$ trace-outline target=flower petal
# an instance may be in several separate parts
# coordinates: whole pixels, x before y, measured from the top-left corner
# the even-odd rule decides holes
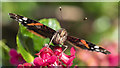
[[[11,57],[10,59],[10,63],[13,65],[17,66],[19,64],[25,63],[21,61],[20,62],[18,57]]]
[[[30,63],[25,63],[23,64],[24,68],[31,68],[32,66],[32,64]]]
[[[75,50],[73,46],[70,51],[71,55],[75,55]]]
[[[24,68],[22,64],[20,64],[16,67],[19,68]]]
[[[17,51],[15,49],[11,49],[9,52],[9,55],[12,57],[14,57],[18,55]]]
[[[67,65],[72,66],[74,58],[76,57],[74,56],[72,56],[66,64]]]
[[[75,57],[75,49],[72,47],[70,51],[71,55],[67,55],[64,53],[63,52],[60,56],[60,60],[65,64],[68,66],[71,66],[73,63],[73,61]]]
[[[51,56],[51,57],[47,59],[47,62],[51,64],[52,64],[57,60],[57,56]]]
[[[23,66],[32,66],[32,64],[30,63],[24,63]]]
[[[52,50],[51,49],[47,47],[44,47],[39,51],[40,52],[34,55],[40,56],[41,52],[47,52],[51,54],[54,54]]]
[[[54,51],[54,54],[58,56],[59,56],[62,51],[62,47],[56,46],[53,51]]]
[[[42,58],[38,57],[35,58],[33,63],[37,66],[42,66],[45,62]]]
[[[71,66],[73,61],[75,57],[76,56],[67,57],[66,54],[65,55],[64,52],[60,58],[61,61],[65,64]]]
[[[52,54],[48,52],[44,51],[45,52],[41,52],[40,56],[42,59],[46,59],[52,56]]]

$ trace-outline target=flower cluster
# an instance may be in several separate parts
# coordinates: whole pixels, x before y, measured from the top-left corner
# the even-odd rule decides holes
[[[20,53],[16,53],[18,52],[14,49],[12,49],[9,51],[10,59],[10,63],[13,65],[17,66],[19,64],[25,63],[25,61]]]
[[[28,65],[30,67],[28,68],[34,67],[47,66],[47,67],[60,66],[64,67],[67,66],[71,66],[73,63],[73,61],[75,57],[75,51],[73,47],[72,47],[70,51],[71,55],[66,55],[66,54],[61,51],[63,51],[61,47],[57,46],[55,46],[53,50],[48,47],[44,47],[39,51],[40,52],[35,55],[39,56],[35,58],[33,62],[33,64],[29,63],[26,63],[18,65],[18,68],[20,68],[24,67]],[[64,62],[65,65],[63,65]]]

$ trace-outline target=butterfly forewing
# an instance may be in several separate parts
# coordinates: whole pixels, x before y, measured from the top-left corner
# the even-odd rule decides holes
[[[41,37],[42,36],[44,38],[51,38],[54,34],[56,31],[55,30],[48,27],[49,26],[44,25],[41,23],[33,20],[26,17],[25,17],[11,13],[9,13],[10,17],[10,18],[14,19],[19,22],[26,27],[27,27],[28,31],[29,31],[35,34],[36,35]]]

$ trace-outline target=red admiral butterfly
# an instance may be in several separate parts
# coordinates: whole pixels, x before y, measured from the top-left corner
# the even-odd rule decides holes
[[[38,36],[45,38],[49,38],[52,39],[54,35],[55,36],[56,36],[53,40],[52,42],[55,44],[61,44],[65,42],[63,41],[67,41],[72,44],[76,47],[89,50],[92,51],[100,52],[106,54],[112,54],[110,52],[105,49],[94,44],[85,40],[70,36],[67,36],[67,33],[65,29],[62,29],[58,30],[58,32],[51,28],[45,25],[40,23],[41,22],[35,21],[33,20],[19,15],[11,13],[9,13],[10,17],[10,18],[14,19],[19,22],[28,29],[28,31],[32,32],[33,33]],[[55,34],[58,33],[60,34]],[[63,38],[58,38],[61,37]]]

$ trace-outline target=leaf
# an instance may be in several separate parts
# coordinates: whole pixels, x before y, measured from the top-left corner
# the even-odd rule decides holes
[[[9,48],[7,44],[6,46],[6,41],[4,40],[0,40],[0,55],[1,53],[0,58],[1,59],[5,61],[6,59],[8,61],[10,57],[9,54],[10,48]]]
[[[0,40],[0,48],[2,48],[7,52],[11,51],[10,50],[10,48],[4,43],[7,41],[3,40]]]
[[[34,58],[31,54],[24,49],[21,43],[22,40],[19,39],[19,36],[17,36],[17,42],[18,50],[21,54],[25,60],[25,61],[29,63],[32,62],[33,62]]]
[[[41,23],[55,30],[59,30],[61,28],[59,23],[56,19],[52,18],[50,19],[43,19],[39,21]]]
[[[17,45],[20,52],[24,58],[27,62],[32,62],[33,60],[33,56],[31,56],[35,54],[35,51],[39,51],[42,47],[44,44],[49,43],[49,39],[47,38],[45,39],[35,35],[32,33],[28,31],[27,32],[27,28],[20,24],[19,25],[19,31],[17,37]],[[58,21],[56,19],[52,18],[53,19],[41,19],[39,22],[49,27],[55,29],[53,30],[57,30],[60,29],[60,25]]]

